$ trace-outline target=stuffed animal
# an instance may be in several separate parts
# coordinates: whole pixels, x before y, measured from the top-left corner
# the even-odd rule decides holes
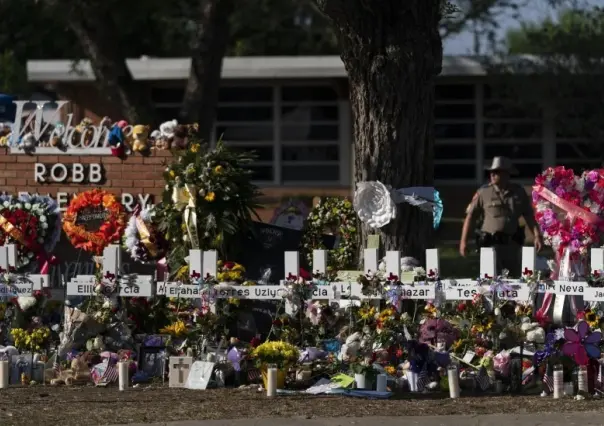
[[[26,133],[28,134],[24,135],[20,143],[21,148],[25,151],[30,152],[34,150],[36,146],[36,139],[33,133]]]
[[[126,142],[126,138],[124,134],[123,129],[129,124],[123,120],[113,125],[110,131],[108,138],[108,143],[111,148],[111,152],[113,156],[120,158],[124,156],[126,152],[125,146]]]
[[[174,148],[179,149],[186,149],[188,144],[189,127],[184,125],[177,125],[174,131],[174,135],[172,143]]]
[[[166,138],[171,140],[174,136],[176,128],[178,125],[178,121],[176,120],[172,120],[163,123],[160,125],[159,130],[162,137]]]
[[[528,322],[524,322],[521,326],[522,331],[526,332],[526,341],[533,343],[542,344],[545,342],[545,332],[543,328],[536,322],[532,323]]]
[[[89,368],[84,356],[78,356],[71,361],[71,368],[61,371],[56,378],[51,379],[50,384],[55,386],[62,384],[68,385],[81,384],[85,384],[89,382],[91,378]]]
[[[150,127],[145,125],[136,125],[133,127],[132,134],[133,139],[132,150],[135,152],[144,152],[148,151],[149,147],[149,137]]]

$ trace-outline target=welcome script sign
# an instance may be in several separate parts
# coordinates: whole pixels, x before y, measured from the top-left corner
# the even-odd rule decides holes
[[[73,113],[65,114],[66,120],[62,121],[62,110],[70,101],[14,101],[16,108],[15,118],[10,141],[11,153],[19,153],[19,141],[26,133],[31,133],[38,141],[47,135],[51,138],[59,138],[66,150],[55,148],[44,148],[51,151],[56,155],[69,155],[69,149],[77,149],[79,153],[110,154],[108,139],[109,135],[108,129],[102,125],[88,127],[88,135],[83,133],[79,138],[73,136],[78,131],[73,121]],[[123,130],[125,136],[131,136],[133,126],[128,125]],[[58,122],[63,124],[57,127]]]

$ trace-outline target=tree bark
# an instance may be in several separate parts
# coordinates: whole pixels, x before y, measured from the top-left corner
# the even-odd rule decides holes
[[[396,188],[433,185],[433,174],[435,79],[442,69],[442,43],[439,31],[442,0],[315,0],[319,9],[331,19],[337,31],[341,49],[341,56],[349,76],[350,94],[354,125],[355,182],[378,181]],[[406,204],[399,206],[396,219],[378,232],[384,250],[398,250],[407,255],[425,259],[425,249],[432,246],[432,216]],[[361,234],[361,251],[365,246],[369,229],[363,228]]]
[[[229,29],[229,18],[234,6],[234,0],[200,0],[198,9],[194,12],[197,16],[196,29],[192,34],[191,43],[191,69],[184,96],[180,119],[183,122],[191,123],[196,122],[199,126],[198,133],[201,139],[207,142],[211,140],[218,99],[223,58],[227,48]]]
[[[100,94],[119,110],[122,116],[113,118],[124,119],[133,124],[150,123],[154,115],[149,92],[143,83],[135,81],[126,63],[126,57],[122,54],[122,50],[117,38],[119,31],[113,19],[106,19],[108,14],[114,13],[110,6],[104,2],[95,2],[64,0],[46,0],[46,4],[54,9],[55,13],[65,20],[78,39],[84,53],[90,64],[96,79],[96,85]]]

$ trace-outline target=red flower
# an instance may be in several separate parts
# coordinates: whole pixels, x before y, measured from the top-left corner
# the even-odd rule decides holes
[[[280,319],[276,319],[271,323],[275,326],[280,326],[282,325],[282,321]]]
[[[523,275],[530,276],[534,275],[533,274],[533,271],[529,269],[526,266],[523,272]]]
[[[577,313],[576,318],[578,320],[584,320],[586,316],[586,312],[585,311],[581,311]]]
[[[312,279],[312,275],[309,272],[302,268],[300,268],[299,271],[299,275],[302,279],[307,280],[308,280]]]
[[[261,340],[257,337],[255,337],[251,339],[250,344],[252,348],[255,348],[261,344]]]
[[[228,270],[232,269],[235,265],[235,263],[230,261],[226,261],[228,262],[225,262],[223,266],[224,266],[224,268]]]
[[[465,311],[467,306],[466,305],[465,303],[460,303],[457,307],[457,311],[460,312],[461,312]]]
[[[399,348],[398,350],[397,348],[396,354],[395,354],[397,358],[402,358],[403,354],[404,354],[403,350]]]

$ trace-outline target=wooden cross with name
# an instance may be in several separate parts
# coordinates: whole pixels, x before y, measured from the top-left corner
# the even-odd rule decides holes
[[[50,278],[48,274],[15,274],[17,279],[11,286],[16,294],[12,293],[8,297],[23,296],[31,296],[34,291],[42,290],[50,287]],[[17,248],[13,243],[8,245],[0,246],[0,268],[5,271],[9,271],[12,269],[16,268]],[[4,297],[6,295],[0,295],[0,299]]]
[[[184,284],[180,282],[167,282],[168,277],[166,275],[164,282],[157,284],[157,290],[156,295],[161,296],[200,299],[212,313],[216,313],[216,308],[213,299],[214,295],[204,293],[203,287],[198,284]],[[190,275],[199,274],[201,280],[208,276],[214,278],[217,276],[217,251],[204,251],[197,249],[191,249],[188,256],[189,272]]]
[[[102,271],[102,275],[107,282],[112,284],[108,294],[115,294],[122,297],[152,297],[154,277],[150,275],[139,275],[135,274],[125,275],[121,275],[121,249],[119,245],[110,245],[103,250]],[[66,296],[92,296],[96,295],[95,288],[97,284],[97,277],[94,275],[77,275],[67,283]]]

